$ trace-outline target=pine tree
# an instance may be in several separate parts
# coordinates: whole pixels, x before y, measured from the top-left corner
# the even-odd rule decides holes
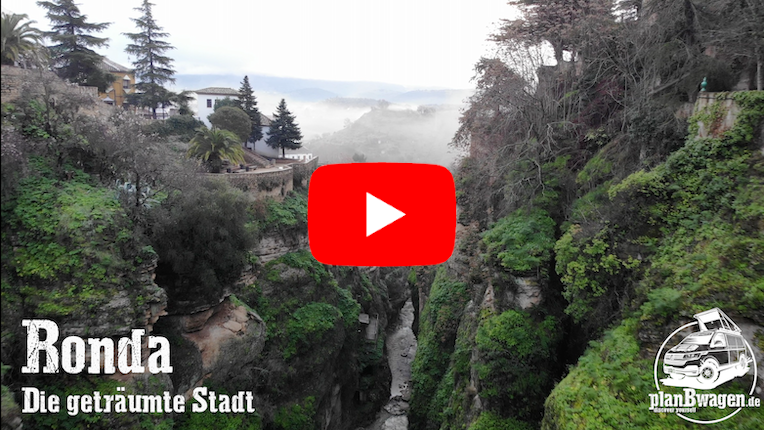
[[[170,34],[162,32],[163,28],[158,26],[152,15],[152,9],[154,5],[147,0],[144,0],[142,6],[134,9],[142,12],[141,18],[131,18],[138,28],[139,33],[125,33],[126,36],[134,42],[126,47],[126,52],[136,58],[133,63],[137,82],[135,87],[138,94],[137,101],[140,106],[151,108],[153,118],[156,119],[156,110],[158,106],[164,107],[169,105],[174,94],[163,87],[165,83],[175,83],[174,77],[175,71],[172,67],[173,58],[163,55],[168,49],[175,49],[169,43],[160,39],[166,38]]]
[[[111,23],[93,23],[87,22],[87,16],[82,14],[73,0],[37,1],[38,5],[48,10],[46,15],[51,22],[52,31],[44,33],[46,37],[50,38],[54,45],[49,46],[53,68],[60,77],[74,83],[82,85],[96,86],[102,93],[116,78],[101,68],[101,64],[103,57],[89,48],[107,46],[108,38],[101,38],[93,36],[89,33],[104,31]]]
[[[302,136],[299,127],[295,122],[295,118],[287,108],[285,100],[282,99],[277,109],[270,127],[269,136],[266,142],[271,148],[282,148],[282,157],[285,157],[285,149],[298,149],[302,146],[301,142]]]
[[[252,125],[252,131],[248,140],[251,142],[256,142],[263,138],[260,113],[257,107],[257,101],[252,88],[249,82],[248,76],[245,76],[240,86],[238,99],[239,107],[247,113],[250,118]]]

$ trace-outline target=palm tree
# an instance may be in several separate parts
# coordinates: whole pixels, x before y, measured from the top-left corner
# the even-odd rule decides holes
[[[233,133],[229,131],[215,128],[209,129],[205,127],[201,127],[196,130],[196,134],[191,141],[187,156],[200,159],[208,165],[209,169],[212,173],[219,173],[222,166],[222,162],[225,157],[234,163],[244,163],[244,154],[241,144],[241,140]]]
[[[1,44],[0,62],[4,65],[13,65],[23,58],[26,54],[38,52],[42,46],[42,35],[41,31],[31,26],[36,21],[29,21],[21,24],[22,20],[28,19],[27,14],[10,14],[2,13],[2,19],[0,24]]]

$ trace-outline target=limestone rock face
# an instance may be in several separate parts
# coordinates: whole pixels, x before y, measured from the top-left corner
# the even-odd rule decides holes
[[[202,385],[207,378],[219,381],[228,381],[253,364],[262,350],[265,343],[266,326],[258,314],[242,305],[235,303],[227,296],[221,303],[202,311],[187,315],[175,315],[164,317],[162,321],[163,331],[176,334],[172,347],[174,371],[172,375],[176,393],[185,394],[186,398],[190,398],[193,388]]]
[[[274,233],[267,233],[260,241],[252,252],[259,258],[262,263],[266,263],[287,254],[287,253],[309,248],[309,244],[307,235],[301,234],[289,235],[285,235]]]

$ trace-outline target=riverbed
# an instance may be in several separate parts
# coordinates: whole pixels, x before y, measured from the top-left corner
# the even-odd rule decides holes
[[[416,338],[412,330],[412,326],[414,319],[414,307],[410,298],[403,306],[399,315],[399,323],[393,334],[388,337],[386,345],[389,365],[392,378],[389,401],[377,415],[377,420],[365,430],[408,430],[407,412],[409,407],[411,374],[411,368],[416,353],[417,345]]]

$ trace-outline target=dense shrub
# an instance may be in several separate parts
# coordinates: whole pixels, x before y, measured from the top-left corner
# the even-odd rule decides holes
[[[491,410],[526,420],[538,420],[541,416],[541,404],[554,383],[553,376],[556,349],[559,338],[559,324],[556,318],[549,316],[537,323],[524,311],[507,310],[499,315],[490,317],[480,322],[475,339],[481,362],[477,367],[482,388],[480,392],[481,397],[487,399]]]
[[[311,430],[315,428],[314,423],[314,417],[316,413],[315,398],[311,396],[304,399],[301,403],[297,403],[287,406],[283,406],[278,409],[274,418],[274,424],[277,429],[288,430]]]
[[[477,420],[467,429],[470,430],[533,430],[535,427],[531,424],[511,418],[503,418],[496,414],[489,411],[486,411],[481,413]]]
[[[342,317],[342,313],[335,307],[326,303],[317,303],[313,302],[306,305],[295,311],[287,325],[286,332],[287,344],[283,351],[284,358],[289,359],[299,351],[307,351],[311,350],[311,345],[320,344],[325,334],[329,331],[334,328],[338,320]]]
[[[202,181],[182,192],[171,194],[162,205],[153,211],[154,223],[151,233],[152,242],[160,258],[156,281],[167,290],[171,307],[177,305],[179,301],[201,303],[218,300],[225,288],[238,279],[247,262],[248,252],[253,244],[253,230],[247,223],[249,202],[242,192],[231,187],[224,181]]]
[[[438,428],[438,423],[442,422],[442,415],[446,407],[449,395],[433,396],[436,392],[450,393],[454,381],[444,381],[456,340],[457,329],[466,303],[469,298],[469,290],[467,284],[449,279],[444,268],[439,268],[431,288],[430,295],[420,319],[417,353],[412,366],[412,379],[413,389],[411,403],[411,421],[422,428]],[[444,389],[438,389],[442,385]]]
[[[548,215],[546,211],[539,209],[526,210],[520,209],[501,219],[489,230],[483,234],[483,241],[487,246],[489,257],[498,261],[501,266],[516,274],[545,272],[551,257],[551,253],[554,243],[554,231],[555,223]]]
[[[52,177],[52,171],[38,172],[20,181],[17,198],[3,207],[4,274],[8,268],[10,277],[8,286],[18,285],[11,289],[3,289],[4,301],[23,297],[22,306],[38,317],[82,316],[109,300],[115,292],[134,284],[143,246],[140,238],[133,236],[132,225],[113,192],[94,183],[82,171],[73,171],[72,181],[61,181]],[[154,254],[149,246],[145,252]]]
[[[241,142],[245,142],[248,138],[251,132],[252,125],[249,116],[241,108],[230,106],[226,106],[216,109],[208,118],[211,124],[215,127],[233,132],[239,138]]]
[[[160,120],[152,121],[144,126],[145,132],[149,134],[155,134],[161,137],[169,137],[173,136],[185,142],[189,141],[194,137],[196,128],[205,127],[203,122],[190,115],[176,115],[170,117],[165,120]]]

